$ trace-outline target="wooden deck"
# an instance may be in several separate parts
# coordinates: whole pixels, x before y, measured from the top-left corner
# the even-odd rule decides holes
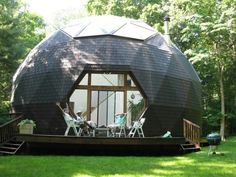
[[[163,138],[161,137],[156,137],[134,138],[126,138],[102,137],[79,137],[73,136],[53,135],[47,135],[35,134],[31,135],[25,134],[20,134],[16,136],[18,140],[24,140],[25,142],[34,143],[58,143],[67,144],[96,145],[177,145],[185,143],[185,138],[183,137]]]
[[[20,134],[16,136],[17,140],[21,140],[25,141],[28,149],[25,153],[34,154],[61,154],[66,155],[70,154],[91,155],[168,155],[181,153],[180,150],[180,144],[185,144],[185,138],[183,137],[163,138],[159,137],[131,138],[124,138],[102,137],[78,137],[74,136],[52,135],[39,135],[41,134],[26,135]]]
[[[190,127],[186,125],[185,132],[188,134],[183,137],[162,138],[157,136],[155,137],[150,137],[140,138],[136,137],[132,138],[124,137],[120,138],[110,137],[105,137],[107,136],[106,132],[100,132],[94,137],[85,137],[67,136],[61,135],[27,134],[18,134],[18,129],[17,124],[22,118],[22,116],[18,116],[18,117],[11,121],[1,126],[0,127],[0,147],[6,147],[5,144],[9,144],[10,140],[14,145],[14,142],[19,143],[25,143],[20,149],[23,153],[32,154],[32,152],[36,154],[55,154],[92,154],[90,152],[99,153],[99,155],[116,154],[114,155],[124,154],[133,155],[131,154],[140,155],[146,155],[167,154],[167,155],[179,153],[181,150],[185,152],[187,148],[183,149],[183,145],[187,145],[185,143],[195,146],[195,150],[197,147],[194,145],[198,144],[200,145],[198,138],[199,136],[195,136],[195,134],[191,133],[192,127],[192,122]],[[189,149],[193,149],[192,147]]]

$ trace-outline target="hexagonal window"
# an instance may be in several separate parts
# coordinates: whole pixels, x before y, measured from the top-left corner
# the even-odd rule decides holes
[[[99,126],[106,126],[110,124],[114,123],[114,119],[116,114],[121,113],[127,113],[127,126],[131,125],[132,121],[136,120],[140,117],[144,110],[146,106],[146,98],[137,85],[139,84],[132,78],[130,74],[126,73],[86,73],[76,87],[76,88],[70,97],[70,105],[75,113],[82,112],[81,116],[87,120],[91,120]]]

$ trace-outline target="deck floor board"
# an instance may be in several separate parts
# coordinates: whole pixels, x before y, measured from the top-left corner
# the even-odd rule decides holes
[[[105,137],[80,137],[72,136],[54,135],[50,135],[34,134],[30,135],[24,134],[19,134],[16,139],[23,140],[29,143],[33,142],[36,143],[52,143],[73,144],[85,144],[90,145],[88,144],[107,145],[176,145],[185,143],[185,138],[183,137],[163,138],[161,137],[150,137],[140,138],[136,137],[132,138],[122,137],[123,138]]]

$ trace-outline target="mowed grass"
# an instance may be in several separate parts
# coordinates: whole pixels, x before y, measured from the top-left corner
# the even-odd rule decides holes
[[[226,142],[222,142],[218,149],[223,155],[218,154],[208,156],[208,147],[204,147],[200,152],[183,155],[166,157],[136,157],[132,156],[128,157],[94,156],[23,156],[25,155],[17,156],[0,156],[0,177],[77,177],[82,176],[87,177],[91,177],[95,176],[100,177],[143,177],[207,177],[236,177],[236,137],[226,139]]]

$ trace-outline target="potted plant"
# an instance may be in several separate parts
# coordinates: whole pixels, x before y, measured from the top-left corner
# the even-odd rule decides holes
[[[18,123],[19,129],[19,133],[22,134],[33,134],[33,130],[36,126],[35,122],[33,120],[27,119],[26,119],[22,120],[22,121]]]

